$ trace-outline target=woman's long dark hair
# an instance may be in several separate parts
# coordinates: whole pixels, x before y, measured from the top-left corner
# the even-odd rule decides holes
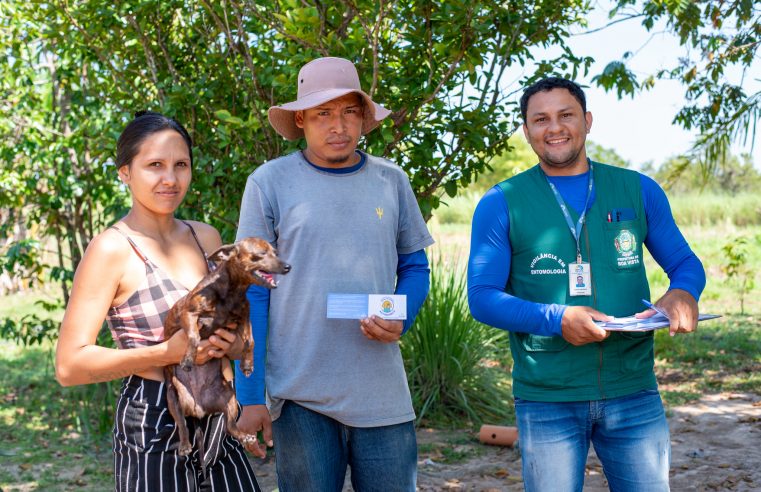
[[[139,152],[142,142],[148,137],[153,134],[169,129],[177,131],[182,137],[187,145],[192,166],[192,141],[187,131],[180,123],[173,119],[156,112],[146,111],[140,111],[135,113],[135,117],[127,126],[121,134],[117,142],[116,163],[117,170],[125,165],[130,165],[133,159]]]

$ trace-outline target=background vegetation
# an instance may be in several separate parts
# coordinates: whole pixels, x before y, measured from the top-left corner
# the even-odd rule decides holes
[[[0,246],[0,269],[31,283],[47,280],[60,285],[59,304],[66,303],[71,277],[91,237],[126,211],[127,197],[111,166],[116,137],[135,110],[155,109],[176,117],[188,127],[196,145],[194,185],[180,214],[217,225],[225,239],[232,240],[244,179],[260,163],[299,147],[278,137],[266,122],[266,109],[295,97],[295,77],[301,65],[318,56],[341,56],[355,61],[367,92],[395,112],[363,145],[369,152],[391,158],[407,171],[425,217],[430,217],[444,199],[450,199],[511,155],[509,138],[519,125],[514,91],[549,73],[571,77],[588,72],[593,59],[573,53],[566,42],[571,32],[583,31],[592,4],[579,0],[493,2],[489,0],[417,1],[338,0],[334,2],[290,0],[76,0],[37,2],[6,0],[0,3],[0,187],[0,237],[11,239]],[[623,96],[652,87],[660,79],[679,80],[685,87],[690,102],[675,118],[676,124],[699,130],[701,147],[694,154],[713,158],[702,160],[705,171],[724,167],[727,144],[754,134],[761,97],[725,80],[726,71],[751,69],[759,48],[759,13],[751,0],[617,0],[610,13],[611,22],[638,22],[647,31],[667,30],[678,36],[686,51],[678,65],[643,77],[626,68],[628,57],[610,62],[594,82]],[[535,54],[553,46],[554,59],[538,59]]]
[[[358,65],[364,88],[394,114],[363,142],[364,149],[395,161],[408,173],[422,209],[437,237],[432,293],[402,348],[421,425],[472,428],[482,421],[511,424],[510,359],[505,333],[476,324],[466,312],[462,273],[468,249],[470,217],[479,198],[491,185],[535,163],[535,157],[515,129],[520,125],[513,91],[549,73],[572,77],[588,71],[593,60],[570,51],[566,43],[569,33],[583,31],[591,4],[580,0],[454,1],[443,2],[346,0],[331,2],[291,0],[54,0],[47,2],[0,1],[0,367],[4,382],[0,389],[0,489],[21,483],[28,489],[110,489],[110,424],[117,382],[63,389],[53,380],[52,345],[74,271],[92,237],[124,213],[129,201],[111,166],[117,136],[135,110],[154,109],[176,117],[188,127],[195,142],[194,184],[180,214],[217,225],[226,240],[233,239],[244,179],[260,163],[299,147],[277,137],[266,122],[267,107],[293,99],[298,68],[314,56],[346,56]],[[701,301],[702,310],[726,314],[691,337],[656,336],[657,368],[668,405],[689,401],[706,392],[728,390],[761,393],[761,302],[756,287],[761,258],[761,178],[746,156],[732,156],[725,149],[755,132],[761,96],[725,79],[728,70],[747,71],[758,57],[760,14],[752,0],[618,0],[611,12],[611,22],[638,22],[648,31],[666,30],[678,35],[686,53],[677,65],[652,74],[634,74],[627,66],[629,55],[610,62],[594,82],[622,96],[646,90],[665,78],[683,83],[689,102],[675,117],[675,123],[701,134],[694,152],[643,168],[667,188],[677,221],[708,269],[709,283]],[[591,158],[620,166],[631,166],[613,151],[589,142]],[[648,259],[649,276],[654,296],[666,289],[668,278]],[[552,46],[561,48],[556,59],[537,59],[535,53]]]

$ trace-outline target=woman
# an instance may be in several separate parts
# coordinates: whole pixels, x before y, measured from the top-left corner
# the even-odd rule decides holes
[[[196,450],[187,457],[178,455],[178,437],[173,419],[167,410],[166,387],[163,381],[162,366],[179,363],[186,349],[187,337],[183,331],[176,332],[169,340],[163,341],[163,321],[172,305],[192,288],[212,268],[206,256],[222,245],[219,233],[209,225],[175,218],[174,213],[186,194],[191,180],[192,144],[187,131],[176,121],[156,113],[137,113],[118,140],[116,162],[119,178],[129,187],[132,197],[132,207],[126,216],[92,240],[75,274],[70,298],[62,324],[56,355],[56,377],[63,386],[85,384],[125,377],[116,410],[114,433],[114,464],[117,491],[186,490],[259,490],[254,474],[240,444],[224,432],[224,420],[220,414],[188,422],[192,437],[196,426],[203,426],[206,454],[202,458]],[[241,358],[242,343],[235,333],[220,329],[199,347],[196,363],[200,364],[214,357]],[[96,338],[105,317],[119,350],[96,345]],[[207,476],[202,475],[201,458],[205,460]]]

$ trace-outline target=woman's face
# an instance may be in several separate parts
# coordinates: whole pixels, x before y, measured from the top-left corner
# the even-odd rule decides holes
[[[158,214],[173,214],[182,201],[188,189],[191,179],[191,165],[189,149],[183,137],[174,130],[168,129],[150,135],[142,143],[138,153],[129,165],[122,166],[119,170],[119,175],[122,181],[129,186],[133,199],[133,207],[141,207]]]

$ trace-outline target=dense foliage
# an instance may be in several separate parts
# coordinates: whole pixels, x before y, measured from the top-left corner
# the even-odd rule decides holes
[[[560,0],[504,2],[459,0],[441,2],[345,0],[333,2],[222,0],[87,0],[36,2],[5,0],[0,6],[0,237],[13,238],[16,249],[5,249],[1,268],[34,279],[46,274],[61,283],[64,301],[71,275],[91,237],[125,211],[129,200],[115,178],[112,161],[116,137],[136,109],[155,109],[174,116],[188,126],[196,144],[194,184],[181,215],[213,223],[229,241],[236,226],[238,205],[246,177],[260,163],[299,147],[276,136],[266,121],[266,108],[295,98],[295,77],[300,66],[314,57],[329,55],[347,57],[358,65],[364,87],[381,103],[394,110],[392,116],[362,144],[368,151],[394,160],[407,171],[426,218],[440,205],[443,194],[452,197],[478,177],[495,156],[508,155],[508,138],[518,125],[514,95],[504,90],[508,82],[519,87],[549,73],[574,77],[587,70],[593,60],[572,54],[565,44],[570,27],[584,26],[590,5],[580,0]],[[611,17],[641,19],[646,30],[664,24],[699,55],[641,82],[620,62],[613,62],[595,82],[623,94],[652,84],[657,77],[682,80],[695,104],[683,109],[676,120],[685,127],[701,129],[705,142],[726,142],[754,125],[758,115],[758,94],[747,94],[722,78],[729,66],[752,67],[758,48],[759,13],[751,1],[619,0]],[[537,60],[533,55],[550,46],[559,47],[557,59]],[[524,73],[525,63],[533,64],[529,76]],[[17,234],[18,226],[32,235]]]
[[[247,175],[262,162],[298,148],[275,134],[266,120],[266,109],[295,98],[297,70],[308,60],[325,55],[347,57],[358,65],[364,88],[379,102],[395,111],[382,127],[368,136],[362,146],[372,153],[390,158],[406,169],[424,214],[429,217],[444,192],[452,196],[475,178],[490,157],[506,150],[506,142],[516,125],[514,103],[507,102],[499,84],[507,77],[521,77],[521,65],[532,58],[532,47],[564,46],[568,26],[580,22],[588,6],[580,0],[499,2],[463,0],[440,2],[347,0],[339,2],[208,0],[106,0],[33,2],[5,0],[0,9],[0,210],[13,210],[13,220],[4,221],[0,236],[12,236],[12,225],[20,223],[43,242],[27,242],[22,249],[31,269],[39,269],[44,247],[50,243],[56,267],[48,272],[62,284],[64,301],[71,275],[91,237],[125,211],[129,201],[111,166],[116,138],[135,110],[152,109],[174,116],[188,127],[195,142],[194,183],[180,215],[217,225],[226,241],[234,237],[240,199]],[[556,60],[537,60],[539,68],[524,83],[550,72],[573,76],[592,62],[564,50]],[[23,271],[19,262],[13,263],[16,272]]]

